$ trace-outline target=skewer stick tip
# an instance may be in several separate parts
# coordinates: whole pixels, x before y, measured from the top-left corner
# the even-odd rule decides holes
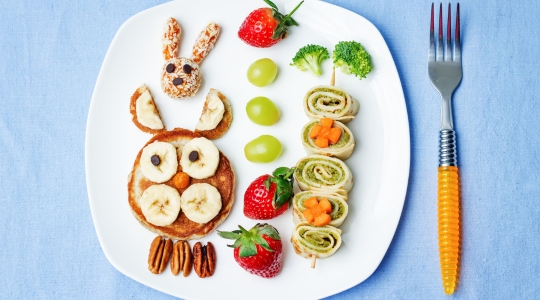
[[[318,258],[314,255],[312,255],[311,268],[313,268],[314,270],[316,263],[316,259]]]
[[[330,85],[333,86],[335,85],[335,68],[332,68],[332,75]]]

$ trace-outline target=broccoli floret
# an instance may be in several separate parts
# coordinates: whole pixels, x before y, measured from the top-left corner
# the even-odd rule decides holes
[[[298,68],[299,70],[304,71],[308,70],[315,76],[321,76],[322,74],[321,65],[323,61],[329,58],[329,54],[328,50],[324,47],[317,45],[309,44],[299,49],[295,56],[292,60],[293,61],[290,65]]]
[[[360,43],[353,41],[343,41],[338,43],[335,47],[333,54],[333,62],[335,67],[341,68],[342,72],[349,74],[353,74],[361,79],[366,77],[366,76],[372,69],[371,60],[370,56],[362,46]]]

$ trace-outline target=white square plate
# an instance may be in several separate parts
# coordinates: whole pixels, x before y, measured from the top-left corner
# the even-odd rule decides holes
[[[96,231],[106,257],[121,272],[139,282],[174,296],[191,299],[249,299],[256,295],[258,299],[317,299],[335,294],[361,283],[375,271],[387,251],[399,221],[407,189],[410,158],[409,127],[404,97],[398,74],[390,52],[381,34],[369,21],[354,13],[328,3],[307,0],[294,15],[300,26],[290,28],[290,36],[269,49],[252,48],[237,38],[237,31],[244,18],[253,10],[264,5],[263,1],[241,0],[222,1],[218,0],[197,1],[177,0],[146,10],[132,17],[121,26],[107,53],[96,84],[89,110],[86,138],[86,171],[89,200]],[[355,152],[346,162],[354,174],[355,184],[348,201],[350,212],[343,225],[342,246],[332,257],[319,260],[315,269],[310,269],[310,261],[295,254],[290,239],[293,223],[290,211],[268,222],[279,230],[284,243],[284,264],[281,273],[275,278],[265,279],[249,274],[234,262],[232,250],[226,246],[230,241],[222,239],[214,232],[202,239],[203,244],[210,240],[217,250],[217,268],[213,277],[201,279],[194,272],[186,278],[173,276],[168,269],[158,276],[147,271],[147,257],[150,244],[155,235],[141,226],[132,215],[127,200],[127,177],[138,152],[151,136],[138,130],[132,122],[129,107],[130,95],[144,82],[152,92],[167,129],[181,127],[193,130],[200,115],[206,94],[210,88],[216,88],[227,96],[233,107],[234,120],[229,131],[214,143],[231,161],[237,180],[234,206],[228,218],[218,229],[228,231],[236,229],[238,224],[248,229],[256,223],[243,215],[243,193],[252,180],[281,166],[294,166],[299,159],[305,156],[300,137],[301,128],[309,121],[303,111],[302,100],[308,89],[316,85],[329,84],[332,65],[331,58],[323,63],[323,77],[314,77],[289,65],[297,50],[308,43],[323,45],[332,53],[335,43],[344,40],[355,40],[362,43],[372,57],[373,71],[363,80],[337,71],[335,83],[360,101],[360,112],[348,125],[357,140]],[[196,37],[210,20],[221,25],[222,31],[215,47],[200,65],[204,79],[200,90],[192,99],[172,100],[161,91],[159,75],[164,62],[161,53],[161,36],[164,23],[168,17],[176,17],[182,29],[180,56],[189,56]],[[266,164],[252,164],[244,158],[243,148],[246,143],[262,134],[272,134],[282,142],[285,150],[276,161]],[[282,112],[278,124],[268,127],[256,125],[249,120],[245,112],[245,104],[255,96],[265,96],[273,100]],[[279,69],[276,81],[263,89],[253,86],[246,79],[247,68],[253,61],[266,56],[275,61]],[[275,1],[283,12],[288,12],[298,3]]]

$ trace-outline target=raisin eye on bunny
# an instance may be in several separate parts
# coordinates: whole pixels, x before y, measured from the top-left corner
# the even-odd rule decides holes
[[[179,99],[184,99],[189,98],[195,95],[200,87],[201,79],[201,73],[199,65],[214,46],[220,31],[219,25],[215,23],[208,24],[202,31],[197,38],[193,47],[191,58],[178,57],[181,30],[179,24],[174,18],[170,18],[166,23],[162,42],[163,56],[166,61],[163,67],[161,77],[161,83],[163,91],[172,98]]]

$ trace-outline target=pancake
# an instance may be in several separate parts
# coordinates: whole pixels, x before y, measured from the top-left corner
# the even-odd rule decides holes
[[[147,145],[156,141],[167,142],[173,144],[177,149],[178,159],[180,159],[183,146],[192,139],[201,135],[185,129],[177,128],[176,129],[155,135],[146,144],[139,152],[136,158],[131,172],[128,178],[128,202],[134,216],[145,228],[159,235],[173,239],[182,240],[186,240],[199,239],[209,234],[221,224],[228,216],[232,208],[234,201],[235,176],[229,160],[220,150],[220,161],[215,174],[209,178],[201,179],[197,179],[191,178],[190,185],[196,183],[207,183],[217,188],[221,196],[222,206],[218,214],[211,220],[204,224],[199,224],[188,219],[185,214],[181,210],[176,220],[172,224],[165,226],[157,226],[148,222],[144,216],[138,202],[143,192],[149,187],[157,183],[150,181],[143,175],[140,165],[140,161],[142,150]],[[163,183],[175,188],[172,179]],[[181,195],[185,189],[178,189]],[[178,172],[182,171],[179,163]]]

